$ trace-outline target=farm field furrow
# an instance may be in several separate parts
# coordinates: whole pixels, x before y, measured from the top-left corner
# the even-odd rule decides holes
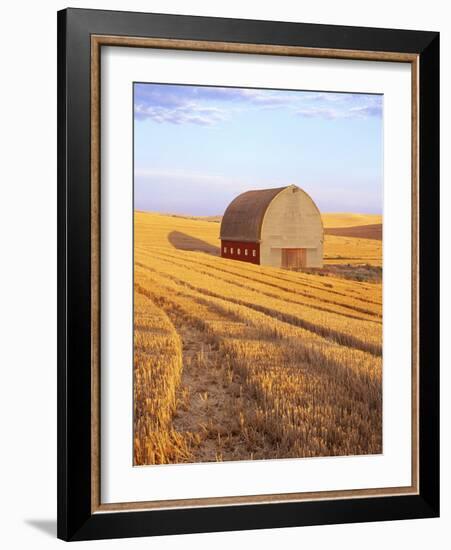
[[[189,448],[189,457],[182,451],[179,461],[206,462],[232,460],[247,458],[252,459],[256,453],[263,457],[265,451],[265,438],[255,428],[252,446],[241,428],[240,411],[255,409],[256,403],[238,374],[232,370],[214,338],[200,328],[190,317],[171,307],[165,307],[166,313],[180,336],[182,343],[183,370],[176,396],[176,405],[174,409],[172,424],[174,430]],[[221,321],[222,317],[213,310],[207,313],[210,324]]]
[[[376,306],[364,308],[354,300],[343,301],[331,300],[326,292],[318,292],[314,294],[298,288],[288,288],[256,273],[248,274],[228,264],[237,263],[226,260],[221,263],[217,261],[209,262],[199,257],[190,258],[189,253],[185,253],[182,257],[161,251],[152,251],[157,257],[187,263],[194,269],[202,273],[211,274],[218,272],[217,277],[230,283],[248,287],[272,297],[282,298],[286,301],[310,306],[333,313],[338,313],[352,318],[377,322],[381,323],[381,317],[380,307]],[[276,295],[274,288],[278,291]]]
[[[141,294],[135,292],[134,362],[134,465],[174,462],[189,458],[190,452],[185,440],[172,427],[172,419],[176,404],[176,393],[180,380],[182,365],[181,342],[173,326],[164,312],[150,300]]]
[[[219,258],[211,255],[197,252],[188,252],[165,247],[148,247],[136,246],[136,251],[143,253],[151,253],[164,254],[176,259],[183,259],[188,262],[194,262],[211,267],[220,271],[226,271],[248,277],[252,280],[257,280],[279,286],[283,289],[313,297],[318,299],[324,297],[331,303],[351,307],[356,306],[364,312],[374,313],[377,317],[381,315],[381,284],[369,284],[344,280],[336,277],[300,273],[292,274],[284,270],[266,267],[262,268],[256,265]]]
[[[257,399],[259,405],[255,409],[238,411],[242,430],[249,438],[251,448],[254,437],[259,438],[253,433],[255,429],[265,434],[265,439],[269,438],[275,448],[269,456],[278,457],[356,454],[380,452],[381,441],[379,437],[367,436],[372,433],[379,433],[378,426],[381,420],[380,397],[377,389],[378,385],[366,377],[366,383],[349,383],[354,375],[352,369],[338,369],[310,360],[302,349],[302,340],[290,339],[290,345],[280,345],[280,337],[259,329],[252,323],[244,322],[231,312],[212,307],[175,292],[169,294],[154,281],[145,287],[153,290],[138,290],[145,292],[167,313],[175,308],[179,315],[188,316],[209,335],[218,342],[234,371],[238,372]],[[222,320],[211,318],[212,309],[222,313]],[[373,398],[369,399],[368,384],[374,388]],[[296,342],[300,343],[299,350]]]
[[[157,251],[188,258],[193,257],[205,264],[220,269],[233,270],[240,273],[246,274],[251,277],[257,276],[259,280],[271,282],[291,291],[296,291],[328,297],[332,303],[344,304],[359,302],[364,306],[371,304],[381,305],[381,301],[372,300],[379,294],[380,285],[361,283],[356,284],[351,281],[345,281],[341,278],[329,276],[325,277],[311,273],[307,274],[300,272],[295,273],[278,268],[264,267],[244,262],[238,262],[222,258],[220,263],[213,255],[196,252],[189,252],[160,247]]]
[[[350,369],[359,380],[370,379],[378,385],[381,381],[381,358],[366,352],[336,343],[314,332],[290,324],[261,312],[256,311],[246,306],[221,298],[206,295],[202,292],[194,290],[187,285],[181,285],[157,273],[138,268],[139,279],[144,286],[158,290],[157,294],[164,295],[178,294],[197,302],[209,306],[243,322],[254,326],[263,334],[272,338],[295,340],[298,350],[303,349],[303,359],[311,363],[325,364],[339,370],[343,368]]]
[[[243,288],[230,282],[220,281],[215,277],[203,274],[198,274],[189,268],[178,265],[176,269],[173,262],[154,257],[151,263],[154,269],[187,284],[191,284],[196,289],[239,302],[252,308],[272,314],[277,317],[334,339],[339,342],[347,344],[377,354],[381,354],[381,325],[353,319],[334,313],[326,313],[311,307],[290,303],[281,299],[264,295],[257,291]],[[150,268],[147,264],[148,258],[137,253],[135,259],[135,264]]]

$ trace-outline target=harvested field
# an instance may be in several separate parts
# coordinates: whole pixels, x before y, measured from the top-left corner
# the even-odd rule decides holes
[[[135,390],[135,465],[214,461],[372,454],[382,453],[382,286],[380,280],[356,280],[334,272],[334,264],[344,271],[361,270],[365,263],[377,272],[381,265],[381,242],[374,239],[326,234],[325,247],[327,268],[322,272],[296,272],[219,258],[218,220],[135,212]],[[345,214],[356,222],[363,218]]]

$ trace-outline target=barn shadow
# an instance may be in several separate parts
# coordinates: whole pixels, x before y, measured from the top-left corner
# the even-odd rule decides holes
[[[219,256],[220,252],[220,248],[202,240],[182,232],[177,231],[173,231],[169,233],[168,238],[169,242],[176,248],[182,250],[188,251],[203,252],[212,255]]]

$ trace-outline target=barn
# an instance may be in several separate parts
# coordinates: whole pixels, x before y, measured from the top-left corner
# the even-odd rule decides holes
[[[229,204],[222,218],[220,233],[222,257],[262,265],[292,269],[307,267],[323,267],[323,226],[319,210],[314,202],[306,192],[294,185],[284,187],[249,191],[238,196]]]

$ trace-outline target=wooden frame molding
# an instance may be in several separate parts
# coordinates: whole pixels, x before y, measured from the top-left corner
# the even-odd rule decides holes
[[[418,289],[419,265],[419,206],[419,100],[419,54],[396,52],[383,52],[254,44],[102,35],[91,35],[91,251],[91,282],[92,302],[91,311],[92,345],[91,367],[92,377],[91,480],[91,513],[123,512],[134,510],[145,510],[255,504],[286,502],[306,502],[318,500],[327,500],[419,494],[419,338],[418,315],[419,300]],[[217,52],[323,58],[363,60],[410,63],[412,76],[412,225],[412,304],[415,314],[412,318],[412,484],[408,487],[331,491],[208,498],[102,504],[100,497],[100,285],[100,145],[100,114],[101,46],[126,47]]]

